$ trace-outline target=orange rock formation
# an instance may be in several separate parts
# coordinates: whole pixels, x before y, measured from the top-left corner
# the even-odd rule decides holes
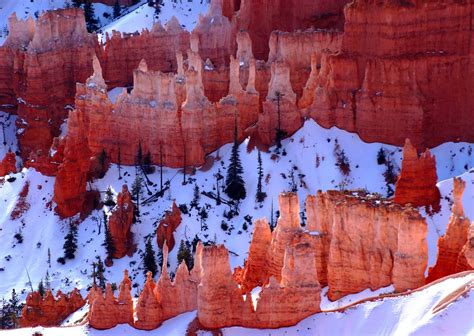
[[[463,271],[472,269],[473,265],[469,266],[464,262],[465,250],[469,249],[470,243],[468,240],[468,234],[470,223],[469,219],[465,216],[462,202],[462,198],[465,187],[465,181],[460,178],[453,178],[453,196],[454,202],[452,208],[452,213],[446,231],[445,235],[440,237],[438,241],[438,252],[436,265],[430,268],[426,281],[428,283],[448,275]]]
[[[22,314],[20,320],[20,326],[23,328],[27,327],[44,326],[44,327],[57,325],[62,322],[65,318],[78,309],[82,307],[85,303],[80,293],[76,288],[68,296],[58,291],[55,299],[50,290],[48,290],[43,298],[40,293],[35,291],[28,294],[25,305],[22,310]]]
[[[439,211],[440,193],[436,185],[437,181],[436,166],[435,158],[428,149],[419,157],[416,149],[407,138],[403,151],[403,155],[402,168],[396,184],[394,202],[401,204],[405,204],[410,203],[414,206],[431,206],[435,211]]]
[[[0,176],[4,176],[11,173],[16,173],[17,170],[16,165],[16,154],[10,151],[8,152],[7,152],[3,159],[0,163]]]
[[[131,232],[131,226],[133,222],[134,216],[135,205],[132,201],[130,191],[129,193],[127,185],[122,185],[122,191],[118,194],[116,207],[112,211],[112,213],[109,219],[109,229],[114,243],[115,249],[113,257],[118,259],[124,257],[130,251],[133,246],[133,238]]]
[[[181,212],[174,201],[173,203],[171,211],[166,212],[162,219],[161,219],[157,229],[157,234],[156,232],[158,246],[161,248],[166,244],[171,251],[175,245],[174,233],[179,225],[181,224]]]

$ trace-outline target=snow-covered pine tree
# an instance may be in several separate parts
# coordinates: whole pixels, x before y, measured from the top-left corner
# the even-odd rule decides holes
[[[146,243],[144,256],[143,261],[144,269],[144,273],[146,276],[147,272],[150,272],[155,276],[157,272],[157,265],[155,256],[150,237],[147,241]]]
[[[98,282],[99,287],[101,287],[104,291],[105,289],[107,280],[105,276],[105,267],[103,262],[99,255],[97,258],[96,267],[96,278]]]
[[[197,208],[199,207],[200,195],[200,190],[198,185],[196,184],[194,185],[193,194],[193,198],[191,202],[191,207]]]
[[[239,146],[237,132],[237,118],[235,115],[234,126],[234,143],[233,143],[230,161],[227,171],[226,179],[225,184],[225,193],[232,199],[237,201],[245,199],[246,195],[245,184],[242,177],[243,170],[239,154]]]
[[[105,192],[104,206],[105,205],[110,207],[115,206],[116,202],[115,203],[113,191],[112,190],[110,185]]]

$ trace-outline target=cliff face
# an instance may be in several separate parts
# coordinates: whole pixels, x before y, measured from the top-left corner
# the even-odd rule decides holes
[[[469,231],[470,221],[464,214],[462,199],[465,187],[465,181],[460,178],[453,178],[453,194],[454,202],[452,208],[452,213],[446,231],[445,235],[440,237],[438,241],[438,252],[436,265],[430,268],[426,281],[428,283],[448,275],[463,271],[472,269],[474,265],[469,265],[466,261],[465,255],[471,244],[469,237]]]
[[[68,296],[58,291],[55,299],[50,290],[48,290],[43,298],[39,292],[32,292],[28,294],[25,305],[23,308],[20,320],[20,326],[23,328],[41,326],[54,326],[59,324],[72,313],[82,307],[85,303],[79,291],[75,288]]]
[[[472,98],[468,88],[473,86],[473,77],[462,75],[471,72],[473,63],[471,18],[473,9],[471,3],[454,1],[425,1],[421,0],[406,2],[360,0],[352,2],[344,9],[345,21],[341,53],[328,55],[321,65],[318,88],[314,91],[315,102],[308,112],[315,120],[328,127],[335,125],[345,129],[358,132],[364,140],[371,142],[383,138],[385,143],[401,145],[408,136],[418,149],[435,146],[445,141],[457,141],[461,133],[466,141],[472,141],[474,137],[473,131],[467,127],[465,121],[474,119]]]
[[[13,32],[2,49],[14,57],[7,57],[7,61],[11,64],[9,79],[13,86],[7,91],[13,92],[18,99],[18,118],[19,139],[22,158],[26,160],[31,153],[40,150],[46,153],[51,145],[53,137],[59,135],[59,127],[67,116],[67,105],[74,103],[75,89],[75,82],[83,82],[90,75],[92,68],[92,57],[96,52],[98,44],[94,36],[87,33],[82,10],[77,9],[65,9],[45,13],[36,21],[33,30],[31,20],[24,22],[19,21],[14,18],[10,19],[10,26]]]
[[[321,1],[315,1],[279,0],[275,1],[269,0],[242,0],[240,4],[240,10],[234,19],[234,24],[238,30],[247,30],[250,34],[255,55],[259,59],[266,60],[269,52],[268,43],[270,35],[274,30],[289,31],[309,28],[313,26],[317,28],[337,27],[341,27],[342,17],[342,10],[345,4],[350,1],[345,0],[329,1],[325,0]]]
[[[131,199],[131,195],[128,189],[127,185],[123,185],[122,190],[118,195],[117,200],[117,205],[113,210],[109,220],[109,228],[113,241],[115,249],[113,257],[118,259],[124,257],[133,247],[133,238],[131,232],[131,226],[133,222],[135,206]]]
[[[419,157],[416,149],[407,138],[403,151],[403,156],[401,172],[396,183],[395,191],[394,202],[401,204],[411,203],[414,207],[423,206],[430,207],[435,211],[439,211],[440,193],[436,185],[437,181],[436,166],[435,158],[428,149]]]

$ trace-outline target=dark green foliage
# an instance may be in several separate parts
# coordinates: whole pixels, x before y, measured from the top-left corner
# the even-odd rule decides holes
[[[114,199],[114,195],[110,186],[109,186],[105,192],[104,206],[105,205],[110,207],[115,206],[116,203]]]
[[[191,243],[188,241],[181,240],[179,249],[177,254],[178,266],[183,261],[185,262],[189,271],[193,268],[194,264],[194,261],[193,256],[191,250]]]
[[[45,292],[45,287],[43,281],[43,280],[42,278],[38,285],[38,289],[37,289],[41,296],[44,296]]]
[[[95,31],[99,28],[98,23],[98,21],[95,15],[94,5],[93,5],[91,0],[86,0],[84,6],[84,13],[86,24],[87,29],[89,33],[91,33]]]
[[[21,311],[24,305],[20,301],[20,300],[14,288],[12,291],[11,297],[8,301],[4,299],[1,300],[0,313],[0,329],[13,329],[19,327],[19,319],[21,315]]]
[[[378,152],[377,155],[377,161],[378,165],[381,165],[386,163],[386,159],[385,150],[381,147]]]
[[[151,239],[149,238],[146,243],[144,256],[143,261],[144,273],[146,276],[147,272],[151,272],[154,276],[156,275],[158,270],[154,251],[152,246]]]
[[[98,282],[99,287],[100,287],[105,290],[106,286],[107,279],[105,277],[105,267],[103,262],[100,257],[97,257],[96,268],[95,267],[96,274],[96,278]]]
[[[69,231],[68,233],[65,237],[65,241],[63,246],[64,254],[64,258],[67,259],[73,259],[75,258],[75,254],[77,247],[77,227],[71,223],[70,223],[69,227]]]
[[[200,199],[200,190],[198,185],[196,184],[194,185],[193,194],[193,198],[190,204],[191,206],[191,208],[198,208]]]
[[[267,195],[262,189],[263,171],[261,155],[261,153],[262,152],[258,151],[258,166],[257,170],[258,176],[257,189],[256,198],[257,202],[262,203],[265,199]]]
[[[81,0],[72,0],[72,5],[77,8],[79,8],[81,5],[83,1]]]
[[[113,16],[114,18],[118,18],[120,16],[121,12],[121,7],[118,0],[116,0],[114,5],[113,12]]]
[[[103,246],[104,246],[106,250],[107,258],[112,259],[114,254],[115,254],[116,250],[116,249],[108,224],[106,219],[105,224],[105,230],[104,241],[102,245]],[[105,218],[105,214],[104,212],[104,216]]]
[[[234,126],[234,141],[231,154],[230,162],[227,170],[227,174],[225,184],[225,193],[232,199],[238,201],[246,198],[245,182],[242,177],[243,171],[240,159],[239,152],[239,145],[237,137],[237,123],[235,119]]]

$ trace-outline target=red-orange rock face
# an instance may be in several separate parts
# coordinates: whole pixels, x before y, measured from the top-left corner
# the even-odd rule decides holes
[[[157,229],[157,243],[160,248],[163,248],[165,241],[170,251],[173,249],[175,244],[174,233],[179,225],[181,224],[181,212],[177,206],[175,202],[173,202],[172,209],[165,214],[161,220]]]
[[[69,295],[65,295],[59,291],[58,292],[55,299],[50,290],[48,290],[43,298],[39,292],[32,292],[28,294],[24,308],[23,308],[20,320],[20,325],[23,329],[25,327],[46,326],[57,326],[68,316],[75,311],[82,307],[85,303],[80,293],[76,288]]]
[[[268,56],[268,42],[271,32],[275,30],[288,31],[293,31],[297,29],[305,29],[313,26],[319,28],[341,26],[340,14],[345,4],[350,1],[344,0],[330,1],[326,0],[320,1],[272,0],[242,0],[240,6],[240,12],[238,12],[234,23],[238,30],[247,30],[251,36],[255,56],[259,59],[266,60]]]
[[[427,264],[426,221],[414,208],[404,208],[387,201],[368,198],[362,195],[356,196],[333,191],[308,197],[306,204],[307,214],[307,229],[318,237],[315,254],[318,266],[327,265],[327,271],[322,267],[318,267],[318,273],[324,284],[326,279],[329,287],[328,296],[332,301],[351,293],[356,293],[367,288],[374,290],[393,283],[396,291],[403,291],[416,288],[424,284],[424,271]]]
[[[463,271],[472,269],[472,266],[468,267],[464,262],[459,259],[464,259],[465,253],[461,253],[465,246],[469,249],[470,243],[468,240],[468,234],[470,223],[469,219],[465,217],[462,202],[462,198],[465,187],[465,181],[460,178],[453,178],[453,194],[454,202],[452,208],[452,213],[444,236],[440,237],[438,241],[438,250],[437,261],[434,267],[430,268],[428,276],[426,280],[428,283],[448,275]]]
[[[133,72],[144,58],[151,70],[166,72],[177,72],[176,52],[180,52],[184,53],[189,47],[189,32],[183,29],[177,19],[174,17],[163,27],[159,21],[153,27],[150,31],[144,30],[139,34],[122,34],[119,32],[115,32],[110,36],[107,35],[103,56],[101,58],[104,70],[104,76],[107,80],[108,85],[112,88],[119,86],[124,87],[133,83]]]
[[[459,256],[457,263],[456,272],[467,270],[474,269],[474,222],[472,222],[469,227],[468,232],[467,240]]]
[[[16,157],[15,153],[11,152],[7,152],[5,156],[0,163],[0,176],[4,176],[11,173],[16,173],[17,169],[16,168]]]
[[[99,288],[93,286],[88,295],[88,300],[90,307],[88,318],[90,326],[96,329],[109,329],[114,327],[119,324],[129,324],[133,325],[133,304],[130,292],[131,288],[131,282],[128,276],[128,272],[124,271],[124,277],[120,285],[118,298],[116,299],[110,284],[107,285],[104,295]]]
[[[133,247],[133,240],[131,232],[131,226],[133,222],[135,205],[132,201],[130,191],[129,193],[127,185],[123,185],[122,190],[118,195],[117,200],[117,205],[113,210],[109,220],[109,229],[114,243],[115,249],[113,257],[117,259],[124,257],[127,253],[131,252],[131,248]]]
[[[355,131],[366,141],[380,141],[401,146],[406,138],[410,138],[418,149],[432,147],[447,141],[458,141],[462,133],[462,140],[473,141],[474,133],[464,122],[474,118],[473,99],[468,89],[473,85],[473,76],[464,76],[466,69],[471,69],[473,60],[471,19],[473,10],[470,2],[444,1],[415,1],[405,2],[360,0],[351,2],[345,9],[345,22],[341,52],[323,57],[313,104],[309,111],[310,116],[326,127],[337,126],[350,131]]]
[[[26,23],[29,29],[25,30],[25,23],[20,24],[20,28],[13,28],[14,31],[21,30],[21,34],[15,33],[6,48],[15,47],[13,66],[11,70],[13,74],[14,91],[19,100],[18,111],[19,118],[17,124],[22,157],[26,160],[31,152],[41,150],[46,154],[52,143],[53,137],[59,135],[60,131],[59,127],[67,116],[68,109],[67,105],[73,104],[74,100],[76,82],[84,82],[92,71],[92,57],[96,52],[98,44],[94,36],[87,33],[83,13],[80,9],[68,9],[47,12],[36,21],[33,35],[31,36],[30,23]],[[26,45],[27,38],[31,39],[23,50],[20,45]]]
[[[394,202],[401,204],[405,204],[410,203],[414,206],[431,206],[435,211],[439,211],[440,193],[436,185],[437,181],[436,166],[435,158],[427,149],[419,158],[415,147],[411,143],[407,138],[403,151],[403,155],[402,168],[396,184]]]

